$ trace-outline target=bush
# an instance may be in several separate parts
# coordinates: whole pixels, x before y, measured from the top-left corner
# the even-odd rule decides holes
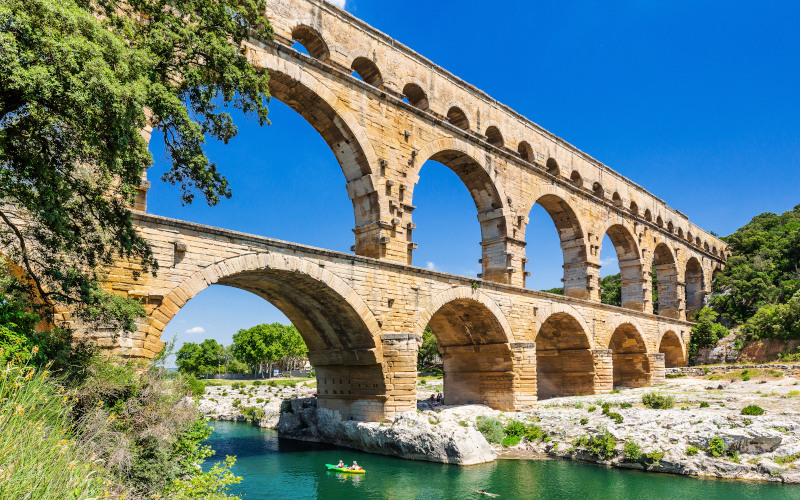
[[[245,384],[241,382],[234,382],[231,386],[232,389],[235,390],[239,390],[244,388],[245,386]]]
[[[762,415],[766,412],[764,409],[756,405],[750,405],[745,407],[741,410],[741,414],[746,415],[756,415],[754,416]]]
[[[617,443],[617,439],[607,430],[602,431],[604,432],[592,436],[589,443],[589,449],[592,454],[601,459],[605,460],[609,460],[617,454],[615,450]]]
[[[576,402],[574,406],[575,409],[583,409],[584,407],[584,406],[583,402],[579,402],[581,401],[577,402]]]
[[[527,426],[525,430],[524,437],[530,442],[534,442],[538,440],[546,438],[546,433],[538,425],[532,424]]]
[[[491,417],[481,416],[476,418],[476,427],[490,443],[501,443],[505,436],[502,424],[499,420]]]
[[[660,460],[664,457],[665,453],[662,449],[657,451],[654,451],[645,455],[646,457],[646,462],[651,465],[660,465]]]
[[[235,398],[232,403],[232,405],[234,408],[238,408],[240,406],[241,402],[239,398]]]
[[[255,380],[252,385],[258,387],[256,386],[260,386],[264,383],[263,382],[259,380]]]
[[[696,314],[697,321],[692,327],[692,332],[689,345],[689,355],[691,359],[700,348],[711,347],[715,346],[720,339],[728,335],[729,331],[722,325],[716,322],[720,315],[712,309],[705,307]]]
[[[581,418],[580,420],[580,424],[582,425],[586,425],[588,423],[588,419],[586,418]]]
[[[629,440],[625,442],[624,449],[624,456],[626,460],[633,461],[638,461],[642,457],[643,453],[640,446],[633,441]]]
[[[700,408],[708,408],[710,406],[708,402],[704,401],[702,401],[699,405]]]
[[[593,406],[588,407],[587,411],[590,412],[594,412],[596,410],[596,406],[592,405]]]
[[[206,386],[203,382],[198,380],[192,376],[187,376],[185,379],[186,384],[189,392],[197,396],[205,394],[206,390]]]
[[[265,411],[263,408],[249,407],[242,407],[240,410],[243,416],[251,420],[256,419],[260,419],[265,417]]]
[[[719,436],[715,436],[709,441],[708,450],[707,450],[712,456],[717,457],[721,457],[725,452],[725,444],[723,440]]]
[[[620,404],[620,408],[624,409],[631,408],[633,405],[631,403],[624,402]]]
[[[673,396],[668,396],[657,392],[645,394],[642,398],[642,403],[647,407],[653,409],[668,409],[674,407],[675,400]]]
[[[508,435],[501,441],[501,445],[504,447],[509,447],[517,445],[521,439],[521,436],[517,435]]]
[[[699,450],[700,449],[693,445],[689,445],[686,450],[686,455],[688,456],[692,456],[696,455],[699,451]]]
[[[523,436],[526,431],[526,425],[519,421],[513,420],[506,425],[504,430],[506,435],[511,436]]]

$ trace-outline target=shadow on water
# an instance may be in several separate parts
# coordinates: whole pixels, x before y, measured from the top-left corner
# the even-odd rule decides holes
[[[508,499],[560,499],[579,500],[601,498],[628,499],[670,499],[709,500],[719,498],[729,500],[767,498],[771,500],[800,500],[800,486],[701,479],[607,468],[576,462],[556,460],[533,461],[527,460],[506,460],[466,467],[405,460],[321,444],[279,439],[274,431],[266,431],[244,423],[214,422],[215,431],[207,443],[218,452],[208,463],[207,467],[228,455],[237,455],[237,462],[233,472],[243,477],[243,482],[231,488],[231,493],[246,499],[305,499],[309,498],[353,500],[357,498],[398,499],[454,499],[489,498],[476,493],[480,488]],[[347,463],[357,460],[368,472],[364,475],[345,474],[327,471],[323,465],[341,460]]]

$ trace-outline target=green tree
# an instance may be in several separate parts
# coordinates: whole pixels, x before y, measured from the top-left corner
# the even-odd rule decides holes
[[[293,325],[289,326],[277,323],[259,325],[246,329],[239,330],[233,337],[234,343],[232,347],[235,357],[251,366],[254,372],[262,373],[266,370],[270,373],[273,364],[281,362],[284,369],[289,368],[301,358],[306,356],[307,348],[299,333]]]
[[[601,294],[601,303],[617,306],[621,306],[622,302],[621,297],[621,274],[617,272],[617,274],[604,277],[600,280]]]
[[[696,315],[696,322],[692,328],[692,332],[689,344],[689,354],[690,358],[694,356],[700,348],[714,347],[719,340],[729,334],[729,330],[719,323],[717,321],[719,315],[712,309],[704,307]]]
[[[207,138],[228,142],[238,132],[227,110],[230,105],[255,116],[261,125],[267,122],[268,74],[248,64],[244,40],[273,38],[272,29],[264,18],[265,0],[4,0],[0,5],[0,227],[0,242],[6,254],[26,271],[39,295],[50,302],[68,305],[83,317],[130,330],[135,328],[134,319],[145,312],[139,303],[103,291],[99,285],[103,268],[119,256],[137,262],[138,272],[154,272],[157,264],[148,243],[134,230],[130,205],[152,158],[141,132],[150,123],[155,133],[163,136],[171,166],[161,179],[180,186],[182,201],[189,204],[197,192],[212,206],[231,194],[227,181],[202,150]]]
[[[421,369],[432,366],[436,362],[440,355],[439,350],[439,343],[433,331],[432,331],[429,326],[424,329],[422,343],[418,351],[418,369]]]
[[[176,363],[181,372],[194,375],[207,375],[218,371],[224,362],[224,347],[213,339],[207,339],[199,344],[188,342],[183,344],[176,354]]]
[[[785,304],[768,304],[761,307],[744,325],[743,330],[750,341],[765,338],[787,341],[791,339],[800,339],[800,290]]]

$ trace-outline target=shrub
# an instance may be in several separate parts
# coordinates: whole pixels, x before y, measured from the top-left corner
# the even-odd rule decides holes
[[[784,465],[800,460],[800,453],[798,453],[793,455],[780,457],[774,459],[775,462],[780,465]]]
[[[245,386],[245,384],[241,382],[236,382],[231,385],[231,387],[234,391],[235,390],[243,389]]]
[[[699,451],[699,450],[700,449],[693,445],[689,445],[686,450],[686,452],[685,452],[687,456],[692,456],[696,455]]]
[[[586,425],[588,423],[588,419],[586,418],[581,418],[580,420],[580,424],[582,425]]]
[[[653,409],[668,409],[674,407],[675,400],[673,396],[664,395],[656,392],[645,394],[642,398],[642,403],[647,407]]]
[[[620,408],[625,409],[630,408],[633,406],[632,404],[627,402],[624,402],[620,404]]]
[[[501,441],[501,445],[504,447],[509,447],[517,445],[521,439],[521,435],[508,435]]]
[[[185,379],[188,391],[197,396],[205,394],[206,390],[206,386],[203,382],[198,380],[192,376],[187,376]]]
[[[719,436],[715,436],[709,441],[708,450],[707,450],[712,456],[717,457],[721,457],[725,452],[725,444],[723,440]]]
[[[702,401],[699,406],[701,408],[708,408],[710,406],[708,402],[704,401]]]
[[[642,457],[643,453],[641,450],[640,446],[633,441],[629,440],[625,442],[624,449],[624,456],[626,460],[633,461],[637,461]]]
[[[589,445],[590,452],[595,456],[604,460],[608,460],[614,457],[616,453],[615,449],[617,444],[617,440],[608,430],[604,430],[603,432],[592,436]]]
[[[575,409],[583,409],[584,407],[584,406],[583,402],[579,402],[581,401],[577,402],[576,402],[574,406]]]
[[[748,405],[741,410],[741,414],[746,415],[756,415],[754,416],[762,415],[766,412],[764,409],[756,405]]]
[[[259,380],[255,380],[252,385],[255,386],[260,386],[264,383],[263,382]]]
[[[593,406],[588,407],[587,411],[590,412],[594,412],[596,410],[596,406],[592,405]]]
[[[647,463],[651,465],[660,465],[660,460],[664,457],[665,453],[662,449],[657,451],[654,451],[645,455]]]
[[[728,450],[730,451],[726,452],[727,455],[732,462],[736,463],[740,463],[740,460],[738,452],[733,450]]]
[[[501,443],[505,436],[502,424],[499,420],[491,417],[481,416],[476,418],[476,427],[490,443]]]
[[[238,408],[240,406],[241,402],[239,398],[235,398],[232,403],[232,405],[234,408]]]
[[[537,425],[532,424],[527,426],[525,430],[524,436],[529,442],[533,442],[540,439],[544,439],[546,437],[546,433]]]
[[[506,435],[511,436],[520,436],[520,437],[524,435],[526,431],[526,425],[518,420],[513,420],[506,425],[504,430]]]
[[[695,325],[692,328],[692,334],[690,338],[689,349],[689,355],[692,359],[700,348],[711,347],[715,346],[720,339],[728,335],[729,331],[724,326],[717,322],[719,314],[710,308],[704,307],[697,313]]]

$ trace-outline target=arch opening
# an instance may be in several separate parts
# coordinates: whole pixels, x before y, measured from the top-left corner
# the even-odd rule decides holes
[[[576,298],[587,298],[586,279],[586,270],[587,252],[582,229],[580,222],[575,212],[568,203],[556,195],[548,194],[539,198],[533,206],[539,205],[545,210],[557,230],[560,243],[563,262],[563,291],[564,295]],[[533,239],[538,228],[530,227],[526,229],[526,242],[538,241]],[[546,262],[540,266],[538,262],[533,262],[531,268],[534,269],[545,266],[552,267],[552,263]],[[529,246],[527,251],[532,254],[535,250]]]
[[[582,177],[578,171],[573,171],[570,176],[570,180],[573,185],[577,188],[582,188],[583,186],[583,181]]]
[[[577,320],[567,313],[554,313],[543,323],[536,337],[537,381],[537,395],[540,400],[561,396],[593,394],[595,389],[595,375],[594,360],[587,335]]]
[[[495,314],[484,303],[468,298],[460,298],[444,303],[430,318],[428,326],[437,338],[443,363],[444,383],[443,389],[445,405],[484,404],[496,409],[512,409],[514,405],[512,388],[514,376],[512,355],[504,328]]]
[[[635,327],[628,322],[616,328],[609,343],[609,348],[612,352],[613,382],[614,387],[641,387],[649,385],[651,378],[650,374],[651,368],[644,341]]]
[[[552,175],[556,176],[560,175],[560,169],[558,164],[555,159],[551,158],[549,158],[546,163],[546,168],[548,173]]]
[[[691,257],[687,262],[685,272],[685,293],[686,315],[687,319],[692,319],[695,313],[702,309],[705,297],[703,269],[697,258]]]
[[[330,58],[330,51],[326,43],[320,33],[309,26],[303,25],[299,25],[292,30],[292,39],[303,46],[310,56],[323,62],[328,62]]]
[[[521,141],[518,146],[518,152],[521,158],[529,162],[533,162],[534,156],[533,149],[529,143],[525,141]]]
[[[638,216],[639,214],[639,210],[638,206],[635,202],[631,201],[630,206],[630,211],[634,216]]]
[[[644,216],[645,220],[649,221],[647,222],[652,222],[652,214],[650,210],[649,209],[645,209]]]
[[[621,197],[619,193],[618,192],[614,192],[612,196],[612,202],[616,207],[620,207],[620,209],[623,205],[623,202]]]
[[[665,368],[669,368],[686,366],[686,360],[683,348],[679,338],[675,332],[670,330],[664,334],[661,340],[659,348],[659,352],[664,354],[665,362]]]
[[[383,86],[383,79],[380,71],[376,63],[371,60],[364,57],[358,57],[352,63],[351,68],[363,81],[375,87],[379,88]]]
[[[485,134],[488,142],[492,145],[500,148],[504,148],[504,139],[499,129],[495,126],[491,126],[487,128],[487,129]]]
[[[599,182],[595,182],[592,187],[592,191],[595,196],[599,198],[604,198],[605,194],[604,188],[602,186]]]
[[[676,263],[672,252],[666,244],[662,243],[655,248],[653,263],[655,269],[657,296],[657,314],[663,316],[678,319],[680,318],[680,311],[681,297],[678,296],[678,276]]]
[[[402,93],[411,105],[422,110],[428,110],[429,106],[429,101],[425,92],[420,86],[414,83],[409,83],[404,86]]]
[[[455,126],[464,130],[469,130],[470,128],[469,120],[467,116],[461,108],[454,106],[448,110],[447,115],[446,115],[449,123]]]
[[[608,228],[606,235],[612,244],[615,251],[619,267],[620,293],[619,304],[613,304],[626,308],[639,311],[643,311],[645,307],[645,294],[643,288],[643,266],[636,240],[629,230],[619,223]],[[601,252],[601,264],[604,256]]]

